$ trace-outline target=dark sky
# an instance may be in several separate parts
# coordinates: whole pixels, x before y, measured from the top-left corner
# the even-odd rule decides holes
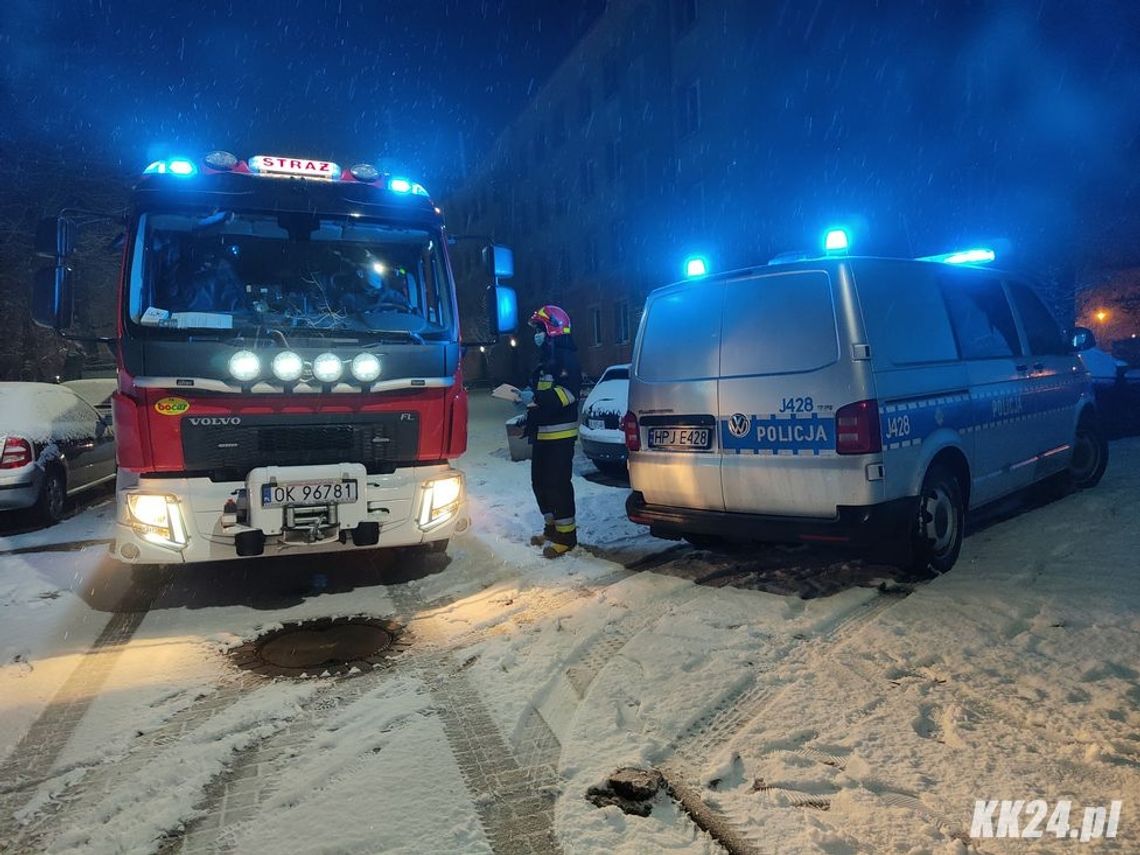
[[[0,139],[23,144],[54,140],[69,154],[119,161],[128,169],[162,155],[224,148],[244,156],[260,152],[302,154],[347,162],[373,160],[421,179],[437,196],[456,180],[465,158],[472,163],[566,53],[604,5],[602,0],[543,2],[532,0],[182,0],[0,0]]]
[[[755,3],[764,24],[740,55],[724,59],[753,85],[753,111],[726,133],[750,171],[771,175],[768,185],[796,203],[772,215],[814,220],[850,210],[904,226],[906,240],[968,238],[964,223],[1015,237],[1039,256],[1052,244],[1069,257],[1075,243],[1094,247],[1101,231],[1135,263],[1140,255],[1140,0],[699,0],[700,15],[716,18],[727,3]],[[366,159],[421,180],[437,198],[445,196],[561,60],[605,5],[603,0],[0,0],[0,143],[119,165],[129,175],[153,158],[225,148],[245,157],[257,153],[301,154],[351,163]],[[708,91],[703,98],[732,98],[734,93]],[[778,221],[759,227],[774,235]]]

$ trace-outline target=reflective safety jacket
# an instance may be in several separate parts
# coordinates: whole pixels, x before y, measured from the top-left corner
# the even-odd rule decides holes
[[[529,409],[527,423],[529,435],[537,441],[549,441],[563,439],[575,439],[578,434],[579,397],[581,385],[581,371],[574,341],[567,336],[557,336],[543,350],[543,360],[532,376],[531,387],[534,391],[534,406]]]

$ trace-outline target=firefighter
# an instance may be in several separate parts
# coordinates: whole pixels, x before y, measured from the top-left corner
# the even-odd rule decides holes
[[[577,545],[574,492],[571,479],[573,458],[578,430],[578,399],[581,383],[581,371],[575,344],[572,338],[570,317],[562,308],[546,304],[532,315],[529,322],[534,329],[534,339],[540,353],[539,364],[532,376],[530,387],[521,392],[522,402],[527,405],[527,433],[533,444],[531,474],[533,491],[544,520],[543,533],[532,538],[532,544],[542,546],[544,556],[553,559],[565,554]]]

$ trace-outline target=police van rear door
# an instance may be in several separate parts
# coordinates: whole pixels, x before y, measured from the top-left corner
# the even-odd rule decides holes
[[[722,490],[727,512],[831,518],[840,504],[863,504],[875,499],[873,486],[867,481],[867,455],[843,456],[836,453],[836,416],[841,407],[874,397],[869,362],[853,360],[853,339],[859,338],[853,305],[852,286],[843,264],[825,263],[817,267],[754,273],[725,282],[720,371],[718,428],[722,457]]]
[[[631,484],[653,505],[720,511],[724,510],[717,442],[716,417],[724,283],[717,280],[696,280],[657,289],[649,296],[635,354],[630,391],[630,406],[638,419],[642,436],[641,450],[630,455]]]

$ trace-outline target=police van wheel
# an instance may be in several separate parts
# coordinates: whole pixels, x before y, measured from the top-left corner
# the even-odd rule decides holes
[[[1090,488],[1099,483],[1107,467],[1108,455],[1107,441],[1098,421],[1092,414],[1082,417],[1076,431],[1068,472],[1069,479],[1073,487],[1080,489]]]
[[[912,553],[911,570],[922,573],[932,570],[937,573],[947,572],[954,564],[960,552],[965,526],[965,507],[961,485],[953,472],[942,466],[934,466],[927,472],[920,492],[918,514],[912,540]]]

